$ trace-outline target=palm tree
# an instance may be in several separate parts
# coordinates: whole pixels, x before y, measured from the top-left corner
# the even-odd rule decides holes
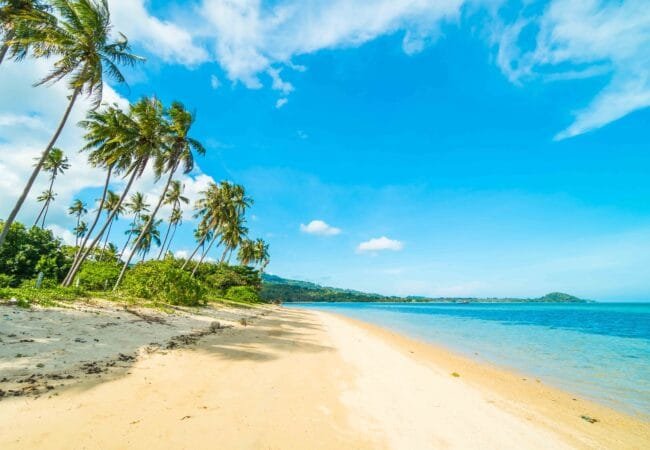
[[[80,238],[84,236],[88,230],[87,224],[84,221],[84,230],[83,234],[78,233],[77,230],[80,226],[81,222],[81,217],[87,213],[86,205],[79,199],[75,199],[72,204],[68,209],[68,214],[76,216],[76,221],[75,234],[76,238],[75,243],[75,247],[78,247]]]
[[[57,140],[79,95],[85,94],[93,99],[94,107],[99,106],[102,96],[104,73],[122,84],[125,80],[116,64],[131,65],[143,59],[129,53],[128,39],[120,33],[117,42],[110,39],[112,34],[108,4],[108,0],[50,0],[55,12],[56,20],[43,20],[37,15],[21,15],[20,26],[10,44],[21,49],[27,49],[35,57],[53,57],[57,59],[53,64],[53,68],[47,76],[36,83],[36,86],[54,83],[68,77],[68,85],[71,91],[68,105],[59,124],[10,214],[0,235],[0,247],[3,244],[10,227],[15,219],[44,163]]]
[[[48,206],[55,198],[56,194],[51,190],[46,190],[41,193],[37,198],[37,202],[41,202],[45,205],[41,209],[41,211],[37,217],[33,226],[37,226],[38,222],[43,214],[43,222],[40,228],[44,228],[44,223],[45,217],[42,212],[47,211]]]
[[[145,256],[149,253],[152,243],[157,246],[161,246],[160,233],[158,228],[162,220],[160,219],[153,222],[149,221],[150,216],[144,215],[142,217],[142,223],[137,224],[132,230],[132,234],[138,234],[144,237],[134,244],[134,248],[131,254],[136,253],[141,254],[141,261],[144,261]],[[147,228],[144,228],[148,222],[151,225]]]
[[[237,255],[237,258],[241,265],[247,266],[248,265],[256,260],[257,252],[255,241],[248,239],[244,239],[240,245]]]
[[[248,228],[244,226],[245,220],[241,214],[227,218],[229,219],[222,225],[221,232],[221,239],[220,243],[225,247],[220,260],[222,264],[226,259],[226,255],[228,254],[228,263],[230,260],[230,256],[235,249],[240,245],[248,233]]]
[[[158,257],[160,260],[165,249],[165,248],[170,231],[174,221],[174,216],[180,214],[182,218],[181,203],[189,204],[189,199],[182,195],[185,186],[178,180],[173,180],[165,197],[164,204],[172,205],[172,211],[169,218],[168,225]],[[180,218],[176,221],[180,220]]]
[[[137,227],[144,212],[149,212],[149,207],[150,205],[146,203],[145,198],[143,194],[139,192],[135,192],[135,193],[131,195],[130,200],[126,205],[130,212],[134,214],[134,218],[129,228],[126,232],[127,236],[127,240],[124,245],[120,254],[123,255],[129,243],[134,232],[133,230],[137,230]]]
[[[171,234],[168,241],[167,240],[166,249],[165,249],[163,244],[164,255],[170,251],[171,243],[175,235],[176,231],[178,227],[182,222],[183,214],[182,216],[182,211],[179,207],[172,210],[169,222],[172,227]]]
[[[120,199],[119,204],[123,203],[134,181],[142,175],[150,160],[158,160],[164,144],[166,125],[163,115],[164,110],[161,102],[154,98],[145,98],[131,105],[128,115],[124,117],[124,121],[115,140],[118,144],[116,149],[128,162],[124,170],[124,177],[128,177],[128,181]],[[62,285],[69,286],[83,263],[97,244],[108,227],[111,218],[108,218],[98,233],[71,268]],[[160,175],[156,170],[156,176],[158,179]]]
[[[77,225],[76,226],[73,230],[75,234],[75,240],[76,244],[75,245],[77,246],[80,239],[87,233],[88,229],[87,223],[84,221],[78,221]]]
[[[270,261],[269,246],[263,239],[258,238],[255,242],[255,259],[258,264],[260,264],[260,272],[263,272]]]
[[[120,203],[121,196],[109,190],[106,199],[104,207],[106,213],[108,226],[104,243],[103,250],[107,250],[108,242],[113,223],[118,219],[120,215],[124,214],[125,209],[121,202]]]
[[[164,200],[177,169],[182,165],[184,174],[190,173],[194,166],[194,152],[200,155],[205,154],[205,149],[199,141],[188,135],[195,119],[194,114],[186,110],[183,104],[175,101],[165,114],[168,120],[163,122],[166,133],[163,150],[154,161],[155,170],[159,177],[164,171],[169,174],[166,184],[156,205],[142,231],[135,242],[134,248],[138,248],[140,240],[144,239],[146,233],[153,222]],[[114,287],[114,291],[118,287],[127,269],[133,254],[130,254],[123,266]]]
[[[182,267],[183,270],[194,257],[199,250],[204,248],[205,242],[214,240],[214,232],[220,224],[222,219],[221,211],[225,208],[222,201],[221,187],[212,181],[208,186],[206,190],[199,192],[203,196],[198,199],[194,208],[196,212],[193,217],[200,218],[199,224],[195,233],[195,237],[197,241],[197,245]]]
[[[57,20],[49,13],[50,7],[39,1],[33,0],[3,0],[0,4],[0,65],[3,62],[8,52],[11,50],[10,56],[15,59],[19,60],[25,57],[29,50],[29,45],[14,41],[17,34],[20,35],[28,32],[28,30],[23,28],[28,24],[33,27],[38,23],[45,23]]]
[[[44,204],[36,220],[35,225],[42,216],[42,221],[41,228],[44,228],[46,216],[49,209],[50,204],[54,199],[53,186],[57,175],[62,175],[70,166],[68,162],[68,158],[64,155],[63,151],[58,148],[52,148],[43,165],[43,170],[50,173],[50,184],[48,190],[51,194]]]
[[[71,275],[85,249],[86,245],[98,222],[103,211],[109,185],[113,174],[126,171],[131,163],[131,153],[123,146],[123,138],[126,134],[126,127],[130,125],[130,121],[127,116],[116,104],[108,106],[101,111],[89,111],[86,120],[80,122],[80,126],[87,131],[84,136],[86,144],[81,151],[89,151],[88,160],[90,166],[106,170],[106,176],[101,197],[96,212],[95,217],[76,254],[70,269],[63,282],[65,286],[70,280]]]

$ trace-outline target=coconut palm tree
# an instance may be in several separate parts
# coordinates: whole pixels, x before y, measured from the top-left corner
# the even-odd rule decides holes
[[[270,261],[269,246],[263,239],[258,238],[255,242],[255,259],[258,264],[260,264],[260,272],[263,272]]]
[[[119,204],[123,203],[134,181],[141,176],[151,160],[155,162],[160,159],[165,143],[167,125],[163,117],[164,109],[161,102],[154,98],[145,97],[130,106],[129,113],[125,116],[125,120],[120,129],[120,134],[116,139],[119,144],[120,153],[127,155],[128,164],[124,171],[124,177],[128,177],[128,181],[120,199]],[[111,221],[110,216],[95,237],[71,268],[68,275],[64,281],[62,286],[69,286],[82,264],[97,244]],[[159,171],[155,169],[156,179],[160,177]],[[159,163],[155,163],[154,168],[160,167]]]
[[[162,222],[161,219],[151,222],[149,220],[150,216],[144,215],[142,217],[142,223],[137,224],[132,230],[133,234],[138,234],[144,237],[134,244],[134,247],[132,253],[137,253],[141,255],[141,261],[144,261],[144,259],[151,249],[152,244],[159,246],[161,245],[159,227]],[[150,224],[148,228],[144,228],[148,222]]]
[[[214,231],[218,229],[222,219],[222,212],[224,208],[221,191],[221,187],[212,181],[205,190],[200,192],[201,197],[196,201],[194,218],[200,218],[199,225],[195,233],[195,237],[197,241],[197,245],[182,267],[184,269],[200,249],[203,249],[206,241],[210,242],[214,237]]]
[[[106,250],[108,243],[109,238],[113,223],[118,219],[120,215],[124,214],[125,209],[121,202],[120,203],[121,196],[109,190],[106,199],[104,207],[107,218],[108,226],[104,243],[102,249]]]
[[[167,121],[161,126],[165,127],[166,135],[163,139],[164,145],[154,162],[154,166],[156,174],[168,173],[168,179],[156,205],[142,231],[135,242],[134,248],[138,248],[139,241],[143,239],[146,232],[153,222],[165,198],[177,169],[181,166],[185,174],[189,173],[194,167],[194,152],[200,155],[205,154],[205,149],[199,141],[189,136],[190,130],[195,120],[194,114],[186,110],[183,104],[175,101],[166,111]],[[131,253],[125,262],[115,284],[114,291],[119,286],[133,255]]]
[[[64,286],[69,282],[73,269],[77,264],[86,247],[88,240],[92,234],[103,212],[108,189],[113,174],[125,172],[131,164],[131,152],[126,149],[123,143],[123,138],[126,134],[126,127],[131,124],[129,117],[114,103],[100,110],[90,111],[85,119],[78,124],[87,131],[84,137],[86,143],[81,151],[88,151],[88,162],[92,167],[105,169],[106,173],[102,194],[94,219],[78,249],[70,269],[63,282]]]
[[[220,261],[222,264],[226,259],[226,255],[228,255],[228,261],[230,261],[230,256],[235,249],[239,246],[248,234],[248,228],[244,226],[245,222],[245,218],[240,214],[230,217],[221,225],[221,237],[220,244],[222,244],[224,248]]]
[[[144,195],[140,192],[136,192],[131,195],[129,202],[125,204],[128,210],[133,213],[134,217],[129,229],[124,233],[128,236],[120,254],[123,255],[134,233],[134,230],[139,230],[138,226],[141,218],[145,212],[149,212],[149,204],[146,203]]]
[[[43,217],[43,222],[40,228],[44,228],[44,222],[45,218],[43,214],[47,209],[48,205],[55,199],[56,194],[51,190],[46,190],[41,193],[37,198],[37,200],[40,204],[42,202],[44,206],[41,209],[41,211],[37,217],[33,226],[36,227],[42,215]]]
[[[77,246],[80,239],[87,233],[88,229],[87,223],[84,221],[78,221],[77,225],[76,226],[73,230],[75,235],[75,245]]]
[[[181,209],[176,208],[172,212],[170,219],[170,224],[172,225],[172,229],[171,234],[168,240],[166,245],[166,249],[163,248],[164,252],[163,254],[165,255],[170,252],[171,243],[175,235],[176,231],[178,227],[182,222],[183,214]]]
[[[36,225],[41,217],[42,215],[42,221],[41,228],[44,228],[46,216],[49,209],[50,204],[54,199],[55,195],[53,191],[53,186],[57,175],[62,175],[70,166],[68,162],[68,158],[64,155],[63,151],[57,148],[52,148],[51,152],[48,155],[43,165],[43,170],[50,173],[50,184],[47,192],[51,194],[44,203],[44,204],[36,220],[35,225]]]
[[[177,223],[182,217],[181,203],[189,204],[189,199],[182,195],[185,186],[178,180],[173,180],[165,197],[164,204],[171,205],[172,209],[163,241],[158,257],[160,260],[164,251],[171,228],[174,224],[175,221]],[[174,221],[175,216],[179,215],[181,216]]]
[[[237,255],[237,258],[241,265],[247,266],[248,265],[256,260],[257,252],[255,241],[248,239],[244,239],[240,245]]]
[[[0,235],[0,247],[3,244],[10,227],[15,219],[43,165],[66,123],[72,109],[79,96],[84,94],[92,98],[94,108],[100,105],[105,73],[116,81],[121,83],[125,81],[117,65],[132,65],[143,59],[130,53],[128,41],[121,33],[118,40],[114,41],[109,37],[113,34],[107,0],[50,0],[57,20],[45,21],[35,15],[21,16],[20,25],[11,41],[11,45],[21,49],[29,49],[29,53],[36,57],[54,58],[53,68],[47,76],[36,83],[36,86],[55,83],[66,78],[71,92],[68,105],[60,122],[10,214]]]
[[[75,247],[79,247],[79,239],[85,235],[88,230],[87,224],[84,221],[84,230],[83,234],[78,233],[77,230],[80,226],[81,222],[81,217],[87,213],[86,205],[79,199],[75,199],[72,204],[68,209],[68,213],[71,215],[76,216],[76,221],[75,234],[76,238],[75,243]]]
[[[34,27],[39,23],[45,23],[52,22],[56,20],[49,12],[51,8],[43,2],[34,0],[4,0],[0,2],[0,63],[1,65],[8,53],[14,59],[19,60],[25,57],[29,50],[29,44],[23,44],[13,39],[17,36],[23,35],[29,31],[26,26]]]

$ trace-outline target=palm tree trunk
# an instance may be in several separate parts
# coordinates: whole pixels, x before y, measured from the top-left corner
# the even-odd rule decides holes
[[[172,225],[171,221],[171,217],[169,222],[168,227],[166,231],[164,239],[158,256],[157,259],[160,260],[163,254],[165,246],[166,245],[168,236]]]
[[[80,92],[80,88],[75,88],[71,97],[62,119],[53,136],[43,152],[39,161],[34,169],[13,209],[4,224],[4,226],[0,235],[0,248],[3,244],[10,227],[14,221],[33,185],[45,161],[66,123],[75,102]]]
[[[174,224],[174,226],[170,237],[168,242],[167,243],[167,249],[165,250],[165,254],[166,254],[170,251],[171,243],[175,235],[178,225],[179,224]]]
[[[78,233],[80,221],[81,214],[80,212],[77,216],[76,230],[75,233],[75,247],[77,248],[79,244],[79,237],[80,237]],[[79,250],[77,249],[75,253],[75,257],[76,256],[76,252]]]
[[[86,260],[92,250],[97,244],[100,241],[103,234],[106,230],[113,218],[117,213],[126,197],[134,181],[137,177],[139,170],[134,167],[130,178],[115,208],[97,235],[88,247],[82,254],[76,263],[71,268],[68,276],[62,285],[65,287],[70,286],[82,263]]]
[[[226,246],[224,249],[224,251],[220,259],[220,264],[224,262],[226,257],[226,255],[228,251],[228,247]]]
[[[49,197],[44,206],[44,213],[41,226],[41,229],[44,229],[45,221],[47,214],[49,210],[49,206],[52,198],[53,198],[53,190],[52,192],[54,182],[56,177],[56,172],[54,172],[51,177],[50,183],[48,191],[50,195],[51,199]]]
[[[100,203],[94,220],[91,226],[87,231],[76,253],[71,267],[63,282],[63,286],[67,283],[69,278],[73,271],[73,268],[76,264],[85,247],[101,216],[107,193],[110,181],[112,174],[113,166],[108,166],[107,174]]]
[[[33,226],[36,227],[42,216],[46,208],[47,202],[46,200],[46,202],[41,209],[35,221]]]
[[[200,241],[192,253],[185,262],[181,268],[181,269],[185,269],[187,265],[195,255],[204,243],[207,237],[207,232],[201,239]]]
[[[108,241],[112,227],[116,217],[114,217],[111,221],[109,225],[107,230],[106,235],[104,242],[104,244],[102,248],[102,252],[104,252],[105,252],[107,247]],[[103,261],[103,253],[101,255]]]
[[[196,264],[190,276],[194,276],[196,271],[207,255],[212,247],[217,238],[217,237],[216,233],[215,235],[211,241],[207,248],[202,254],[199,260]]]
[[[155,219],[155,217],[163,202],[172,180],[176,169],[179,163],[175,161],[174,165],[170,171],[169,176],[163,191],[160,196],[157,204],[135,242],[133,247],[136,249],[151,226]],[[125,262],[113,288],[114,292],[118,287],[122,280],[132,258],[134,252],[131,253]]]
[[[127,240],[124,245],[120,253],[120,257],[122,257],[123,256],[125,251],[129,244],[132,236],[131,232],[129,232],[127,239]]]
[[[41,229],[44,229],[46,217],[49,211],[49,207],[51,200],[48,200],[46,203],[41,225]]]

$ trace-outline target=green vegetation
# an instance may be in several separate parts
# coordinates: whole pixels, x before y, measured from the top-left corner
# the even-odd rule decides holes
[[[551,293],[539,298],[457,298],[449,297],[439,298],[419,297],[411,296],[407,297],[385,296],[377,294],[321,286],[314,283],[286,279],[276,276],[263,274],[263,286],[260,294],[263,300],[277,302],[438,302],[461,303],[492,302],[571,302],[578,303],[587,301],[570,295],[561,293]]]

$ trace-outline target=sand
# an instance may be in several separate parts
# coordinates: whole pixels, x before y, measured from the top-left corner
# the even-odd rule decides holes
[[[330,314],[275,308],[236,310],[181,311],[171,317],[160,315],[166,322],[146,321],[132,314],[112,321],[127,320],[128,333],[101,334],[121,329],[122,324],[99,327],[121,311],[105,311],[99,307],[91,311],[55,311],[69,322],[56,324],[61,318],[50,319],[44,332],[51,337],[46,357],[28,345],[46,345],[36,342],[12,343],[5,321],[0,328],[0,379],[11,373],[0,387],[8,392],[7,384],[16,385],[18,378],[33,370],[35,361],[46,361],[40,372],[54,390],[40,387],[28,395],[0,399],[0,448],[49,448],[65,449],[88,448],[359,449],[393,448],[397,449],[466,448],[498,449],[547,448],[645,448],[650,440],[649,423],[617,413],[507,371],[470,361],[438,348],[399,336],[381,329]],[[18,318],[14,308],[0,307],[0,314],[12,316],[26,337],[36,333],[25,317]],[[30,359],[19,368],[8,346],[23,345]],[[86,346],[84,351],[68,349],[51,341],[54,329],[65,336],[66,345]],[[87,330],[86,343],[76,343],[66,328]],[[62,382],[46,378],[53,373],[70,373],[76,378]],[[89,374],[80,367],[90,361],[103,371]],[[231,329],[211,329],[209,324],[217,320]],[[95,358],[98,344],[105,343],[101,359]],[[585,422],[580,414],[598,418],[596,423]],[[59,354],[65,354],[67,363],[56,366]],[[26,313],[48,316],[50,309]],[[246,327],[238,321],[246,315]],[[124,361],[118,354],[134,357]]]

